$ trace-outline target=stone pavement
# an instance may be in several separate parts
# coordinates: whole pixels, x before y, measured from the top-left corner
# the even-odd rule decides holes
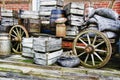
[[[37,65],[33,63],[32,59],[28,58],[21,57],[20,55],[14,55],[12,56],[7,58],[1,59],[0,60],[0,80],[120,80],[120,65],[119,63],[120,59],[118,58],[113,58],[109,61],[107,65],[100,69],[93,69],[85,68],[81,66],[74,68],[70,68],[62,67],[57,65],[45,66]],[[118,60],[119,61],[114,61],[114,60]]]

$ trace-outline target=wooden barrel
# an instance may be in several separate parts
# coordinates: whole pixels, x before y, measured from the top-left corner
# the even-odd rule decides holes
[[[11,51],[11,41],[9,37],[9,34],[7,33],[0,33],[0,56],[6,56],[10,55]]]

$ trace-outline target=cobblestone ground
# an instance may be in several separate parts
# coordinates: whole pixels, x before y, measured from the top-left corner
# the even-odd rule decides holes
[[[31,60],[30,58],[26,58],[22,57],[19,55],[15,55],[7,58],[1,59],[0,60],[0,80],[120,80],[120,58],[119,56],[115,57],[112,57],[110,60],[103,68],[99,69],[91,69],[85,68],[81,66],[80,66],[76,68],[66,68],[58,66],[59,65],[43,66],[37,65],[32,62],[27,62],[28,59]]]

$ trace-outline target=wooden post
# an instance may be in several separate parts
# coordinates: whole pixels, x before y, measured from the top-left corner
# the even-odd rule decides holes
[[[5,8],[5,0],[2,0],[2,6],[4,10]]]
[[[112,0],[109,6],[109,8],[111,8],[112,9],[115,2],[115,0]]]
[[[29,0],[29,10],[32,10],[32,0]]]

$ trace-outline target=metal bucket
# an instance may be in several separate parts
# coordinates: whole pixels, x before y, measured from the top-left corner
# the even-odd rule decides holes
[[[11,42],[9,36],[9,34],[7,33],[0,33],[0,56],[6,56],[10,55],[11,51]]]

